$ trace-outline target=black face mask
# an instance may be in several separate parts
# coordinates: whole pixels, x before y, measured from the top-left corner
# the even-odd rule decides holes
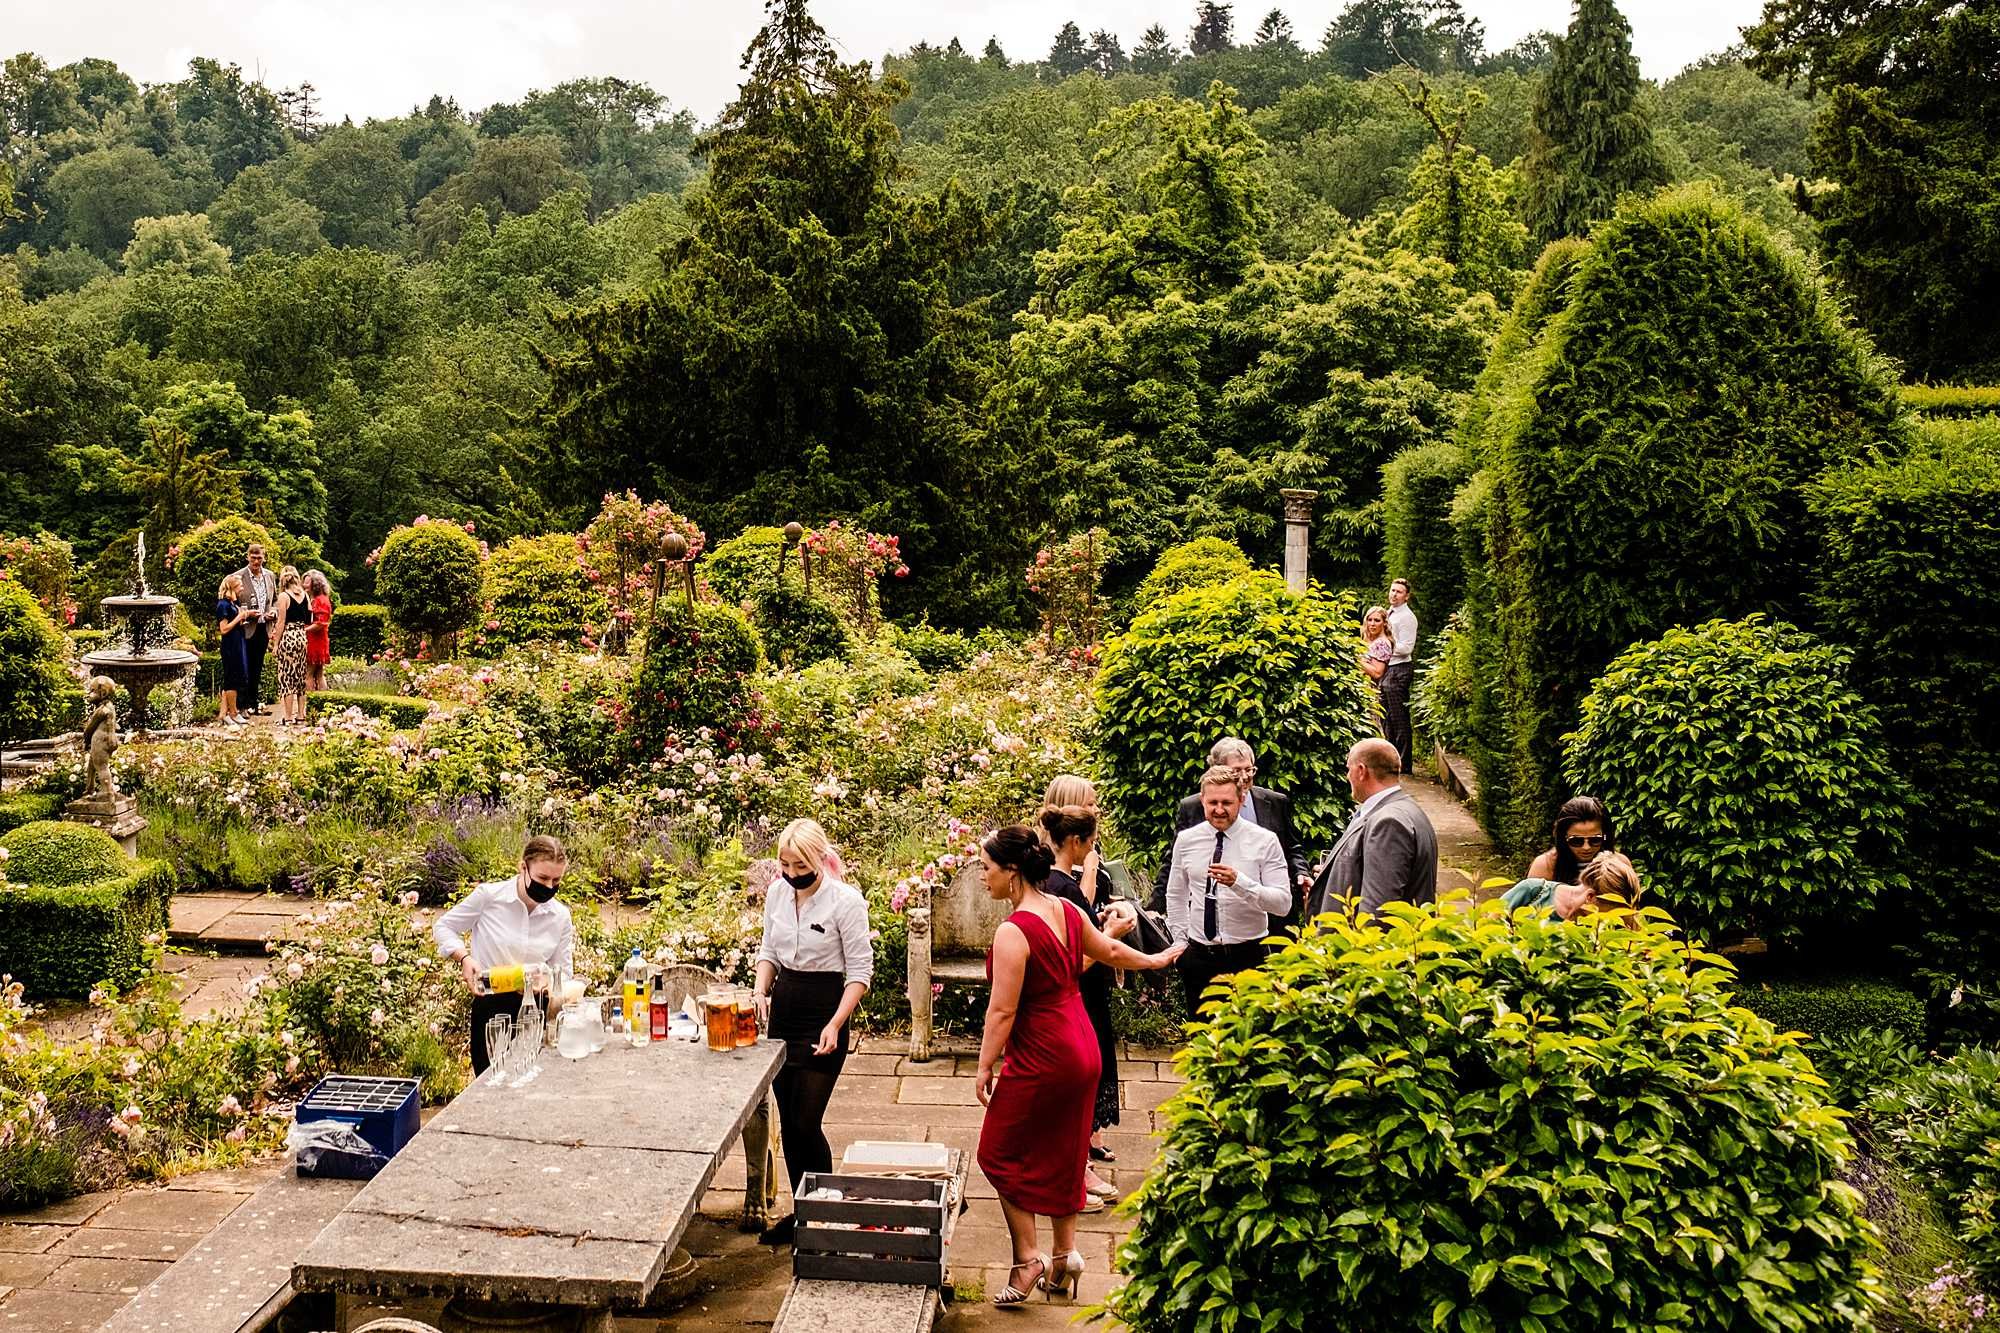
[[[815,871],[800,875],[784,874],[783,877],[794,889],[801,890],[812,887],[818,880],[820,876]]]
[[[539,904],[548,902],[555,896],[560,884],[546,884],[529,877],[526,882],[526,892],[530,899]]]

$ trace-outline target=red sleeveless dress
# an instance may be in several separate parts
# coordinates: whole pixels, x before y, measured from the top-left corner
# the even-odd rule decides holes
[[[1064,1216],[1079,1211],[1084,1201],[1084,1175],[1100,1066],[1099,1047],[1077,987],[1083,961],[1079,912],[1067,902],[1062,904],[1067,938],[1059,941],[1042,918],[1031,911],[1017,911],[1008,919],[1027,936],[1029,951],[1018,1008],[995,1092],[986,1110],[977,1151],[978,1165],[998,1194],[1013,1205],[1041,1216]],[[992,962],[990,949],[986,968],[991,982]]]

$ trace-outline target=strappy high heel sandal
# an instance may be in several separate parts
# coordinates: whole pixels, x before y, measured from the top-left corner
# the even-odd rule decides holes
[[[1061,1292],[1071,1301],[1076,1298],[1080,1281],[1085,1265],[1084,1258],[1079,1251],[1073,1250],[1060,1257],[1061,1269],[1046,1273],[1040,1285],[1051,1301]]]
[[[1025,1302],[1037,1287],[1046,1285],[1050,1261],[1046,1255],[1037,1255],[1032,1259],[1015,1265],[1010,1269],[1008,1285],[992,1298],[992,1305],[1001,1308],[1017,1306]],[[1038,1266],[1040,1270],[1036,1277],[1030,1280],[1024,1290],[1013,1285],[1013,1274],[1031,1266]]]

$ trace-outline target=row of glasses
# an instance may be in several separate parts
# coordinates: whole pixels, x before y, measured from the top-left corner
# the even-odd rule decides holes
[[[525,1003],[516,1019],[501,1014],[488,1017],[485,1027],[489,1082],[500,1087],[521,1087],[539,1076],[541,1061],[541,1050],[545,1037],[544,1019],[539,1004]]]

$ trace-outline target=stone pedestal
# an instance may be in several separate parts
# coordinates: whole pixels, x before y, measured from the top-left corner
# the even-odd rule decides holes
[[[1312,506],[1318,494],[1317,490],[1286,488],[1279,491],[1284,504],[1286,531],[1284,557],[1284,575],[1288,589],[1295,593],[1304,593],[1308,586],[1309,541]]]
[[[127,855],[137,857],[137,836],[149,823],[138,812],[136,798],[125,795],[84,797],[65,805],[65,818],[102,829],[115,839]]]

